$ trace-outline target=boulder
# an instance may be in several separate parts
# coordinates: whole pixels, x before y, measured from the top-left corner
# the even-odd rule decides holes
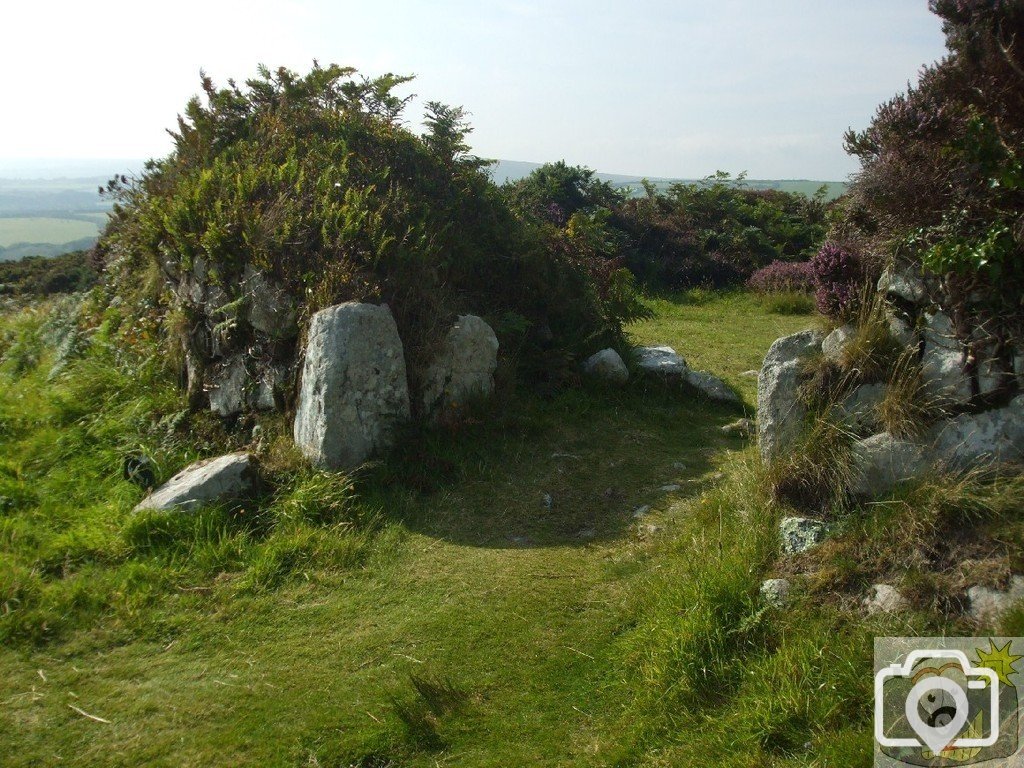
[[[851,393],[838,405],[837,414],[841,421],[857,433],[872,432],[879,423],[878,410],[885,397],[887,389],[885,384],[875,383],[860,386]]]
[[[972,396],[971,378],[964,372],[965,348],[956,337],[951,320],[944,312],[937,312],[926,317],[924,354],[922,360],[922,373],[926,393],[939,402],[952,405],[968,403]]]
[[[226,417],[241,412],[246,404],[246,393],[248,382],[248,375],[244,356],[240,354],[218,364],[210,375],[212,386],[209,391],[209,397],[210,409],[219,416]]]
[[[893,313],[887,313],[887,319],[890,335],[901,347],[918,348],[919,341],[913,326],[908,320],[901,316]]]
[[[638,368],[645,373],[659,375],[667,377],[682,377],[688,369],[687,362],[670,346],[645,346],[636,348],[635,352]]]
[[[997,590],[982,586],[973,586],[968,589],[967,594],[970,606],[969,611],[972,618],[984,624],[995,624],[1014,604],[1024,600],[1024,576],[1014,575],[1007,589],[1003,590]]]
[[[250,454],[242,452],[229,454],[195,463],[178,473],[137,505],[133,511],[153,510],[158,511],[190,511],[206,505],[220,503],[246,496],[257,489],[258,480],[254,458]]]
[[[929,436],[933,440],[935,458],[950,469],[961,469],[993,463],[1021,460],[1024,456],[1024,395],[1019,395],[1006,407],[977,414],[964,414],[936,425]]]
[[[629,372],[619,353],[611,348],[607,348],[590,356],[583,364],[583,370],[585,374],[614,384],[625,384],[629,378]]]
[[[438,354],[428,367],[424,378],[422,400],[424,413],[436,415],[469,399],[489,397],[493,392],[499,342],[492,328],[480,317],[473,315],[464,315],[458,317],[446,336]]]
[[[759,444],[762,460],[767,463],[772,462],[786,450],[799,435],[807,411],[798,398],[798,382],[801,365],[819,350],[822,339],[820,332],[809,330],[778,339],[774,342],[765,358],[758,379],[758,394],[757,413]]]
[[[348,302],[318,312],[311,321],[302,369],[302,377],[292,435],[301,452],[318,466],[330,469],[354,469],[376,452],[391,445],[395,427],[410,417],[410,405],[403,348],[391,313],[387,306]]]
[[[863,601],[862,605],[869,615],[884,613],[897,613],[908,609],[908,603],[905,597],[892,585],[882,583],[873,585],[869,594]]]
[[[908,269],[901,269],[897,267],[889,267],[883,272],[877,284],[877,291],[884,296],[895,297],[911,304],[919,304],[925,300],[927,291],[925,282],[921,277]]]
[[[897,438],[888,433],[880,433],[854,443],[852,450],[852,475],[850,491],[856,495],[873,498],[887,494],[899,483],[912,480],[928,470],[929,466],[925,451],[921,445]]]
[[[289,339],[297,335],[298,331],[296,307],[292,297],[279,285],[271,281],[262,273],[247,265],[243,275],[242,292],[245,299],[246,319],[252,328],[274,339]]]
[[[692,387],[696,389],[710,400],[738,405],[743,403],[741,399],[723,380],[718,377],[706,372],[687,369],[683,375],[683,380]]]
[[[786,517],[781,520],[779,527],[782,544],[782,551],[786,554],[798,554],[808,551],[822,542],[827,536],[827,525],[823,522],[807,518],[795,517]]]
[[[791,584],[789,580],[782,578],[765,579],[760,588],[760,594],[765,603],[773,607],[778,608],[784,607],[788,603],[791,589]]]
[[[822,353],[825,358],[833,362],[837,363],[841,362],[845,346],[854,335],[856,328],[851,324],[847,324],[835,329],[824,338],[821,347]]]

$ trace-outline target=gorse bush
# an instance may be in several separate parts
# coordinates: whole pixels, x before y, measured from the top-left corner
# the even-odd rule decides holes
[[[210,337],[238,316],[239,286],[248,270],[261,271],[301,300],[301,315],[347,300],[388,303],[399,326],[414,379],[436,340],[458,312],[475,312],[493,321],[506,347],[526,355],[545,345],[572,351],[617,337],[620,331],[623,282],[607,279],[605,262],[570,242],[555,244],[538,222],[514,214],[483,170],[485,163],[469,155],[462,109],[428,102],[425,133],[419,137],[401,125],[407,99],[393,93],[410,79],[391,75],[361,79],[352,68],[316,66],[306,75],[264,68],[244,86],[217,87],[204,76],[202,97],[192,99],[179,119],[171,155],[148,163],[138,179],[115,178],[108,190],[116,201],[113,220],[99,242],[98,253],[119,293],[134,294],[144,283],[163,305],[183,304],[184,316],[177,335],[186,337],[205,321]],[[216,288],[217,305],[199,312],[183,297],[196,279]],[[219,311],[216,319],[195,316]]]

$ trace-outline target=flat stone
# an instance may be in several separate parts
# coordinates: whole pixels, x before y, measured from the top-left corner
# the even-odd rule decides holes
[[[219,416],[226,417],[240,412],[244,409],[246,402],[246,391],[248,384],[248,376],[244,356],[240,354],[221,364],[213,378],[214,383],[209,392],[210,409]]]
[[[710,400],[737,405],[742,403],[741,398],[720,378],[710,373],[688,369],[683,375],[684,381],[696,389]]]
[[[782,541],[782,551],[786,554],[798,554],[808,551],[824,541],[827,535],[827,527],[825,523],[813,519],[797,517],[787,517],[780,521],[779,528]]]
[[[258,480],[253,457],[249,453],[239,452],[201,461],[191,465],[177,474],[134,507],[135,512],[146,510],[161,511],[191,511],[203,506],[229,501],[247,495],[256,489]]]
[[[686,362],[671,346],[644,346],[636,348],[635,353],[639,369],[646,373],[660,375],[668,377],[681,377],[689,369]]]

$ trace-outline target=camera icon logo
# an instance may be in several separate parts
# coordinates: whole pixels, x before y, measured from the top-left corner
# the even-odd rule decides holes
[[[966,765],[1014,755],[1021,739],[1017,692],[1018,670],[1013,666],[1024,654],[1013,652],[1013,646],[1022,644],[1020,639],[1005,639],[1004,643],[976,638],[943,638],[933,642],[910,638],[877,638],[874,684],[874,736],[882,755],[876,754],[876,765],[908,764],[926,766]],[[913,647],[927,642],[926,647]]]
[[[974,667],[963,651],[952,649],[914,650],[902,664],[894,664],[880,670],[875,677],[875,738],[882,747],[926,747],[936,756],[948,749],[965,749],[989,747],[998,741],[999,677],[994,670],[984,667]],[[904,738],[887,736],[885,725],[885,681],[891,678],[907,678],[912,685],[905,699],[903,709],[907,722],[917,737]],[[988,691],[988,733],[975,737],[973,724],[967,735],[962,735],[969,718],[971,708],[968,694],[970,690]],[[946,658],[953,662],[918,668],[921,661],[937,662]],[[983,709],[975,716],[985,718]]]

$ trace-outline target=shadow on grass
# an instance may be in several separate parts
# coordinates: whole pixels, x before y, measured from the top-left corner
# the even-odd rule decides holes
[[[742,441],[722,435],[720,427],[740,416],[740,409],[712,403],[692,392],[655,383],[638,382],[620,390],[593,386],[565,390],[543,401],[529,395],[509,398],[486,414],[467,415],[442,427],[420,429],[396,442],[400,447],[366,474],[360,492],[366,502],[378,506],[386,519],[398,520],[414,531],[465,545],[496,548],[582,546],[644,532],[645,519],[633,513],[645,506],[658,513],[672,502],[702,492],[715,469],[715,456],[729,448],[741,448]]]

